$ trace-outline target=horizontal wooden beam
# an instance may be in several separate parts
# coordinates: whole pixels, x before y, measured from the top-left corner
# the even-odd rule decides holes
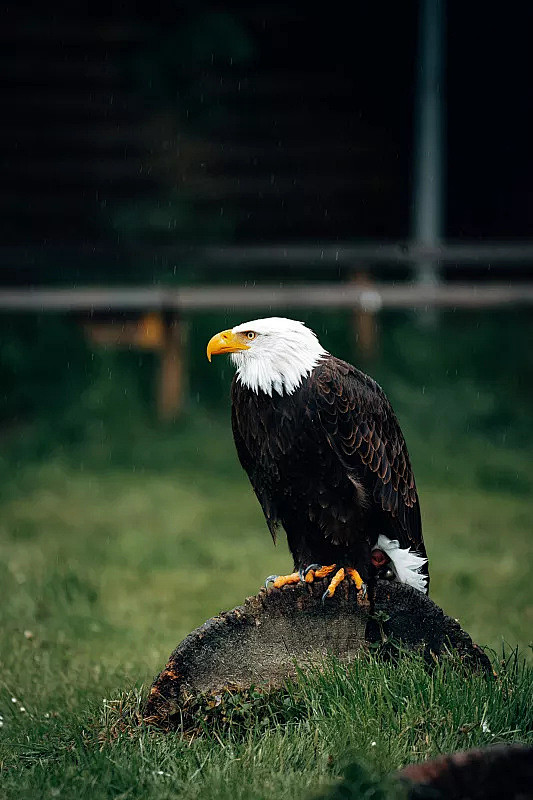
[[[79,312],[139,311],[150,309],[175,308],[174,298],[169,296],[168,290],[153,287],[91,288],[80,287],[75,289],[18,289],[0,290],[0,310],[11,311],[34,311]]]
[[[0,310],[24,312],[110,312],[160,310],[177,311],[256,309],[275,311],[286,309],[359,309],[375,313],[381,309],[458,308],[470,309],[533,305],[533,283],[452,283],[429,286],[413,283],[359,285],[351,283],[321,283],[317,282],[280,286],[266,285],[244,286],[208,286],[173,288],[165,287],[132,287],[56,289],[18,289],[0,290]]]
[[[371,287],[337,283],[316,283],[280,287],[264,286],[244,287],[220,287],[184,288],[179,291],[179,307],[183,310],[250,308],[266,308],[272,310],[287,308],[316,309],[358,309],[374,312],[383,308],[404,309],[431,307],[448,308],[478,308],[508,305],[533,304],[533,283],[513,285],[505,284],[442,284],[435,286],[408,283],[402,284],[375,284]]]

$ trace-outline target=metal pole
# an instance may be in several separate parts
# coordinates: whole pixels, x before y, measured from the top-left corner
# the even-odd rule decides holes
[[[443,58],[445,31],[445,0],[420,0],[419,37],[415,115],[415,140],[413,233],[416,245],[437,246],[443,234],[443,217],[444,195],[443,179],[444,141],[443,119],[444,97],[443,79],[444,75]],[[436,263],[430,260],[417,263],[416,272],[418,281],[427,285],[436,285],[439,280],[438,268]]]

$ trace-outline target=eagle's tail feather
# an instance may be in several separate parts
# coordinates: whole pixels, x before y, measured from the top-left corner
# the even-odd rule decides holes
[[[401,549],[398,540],[392,540],[380,533],[375,547],[383,551],[390,558],[399,581],[407,584],[424,593],[427,593],[427,575],[421,574],[421,570],[426,563],[427,559],[410,550],[410,548]]]

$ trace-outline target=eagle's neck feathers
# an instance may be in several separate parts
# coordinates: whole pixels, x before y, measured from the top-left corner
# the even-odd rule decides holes
[[[311,373],[324,356],[328,355],[327,351],[323,348],[314,333],[302,325],[299,329],[266,334],[256,341],[253,348],[244,352],[231,353],[231,358],[236,368],[237,381],[256,393],[263,392],[271,397],[274,393],[291,395]]]

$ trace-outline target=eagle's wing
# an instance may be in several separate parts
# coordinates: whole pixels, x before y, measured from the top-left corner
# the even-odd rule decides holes
[[[252,456],[242,435],[238,417],[238,410],[240,405],[236,400],[236,395],[239,390],[239,384],[234,377],[232,388],[232,401],[231,421],[234,440],[239,460],[249,479],[261,506],[271,535],[275,543],[277,533],[280,523],[276,509],[272,499],[272,493],[268,491],[268,485],[263,474],[259,474],[259,464],[257,459]]]
[[[407,448],[397,419],[383,391],[373,380],[345,362],[329,356],[315,372],[313,378],[318,406],[318,415],[330,445],[350,477],[362,482],[369,499],[390,515],[390,527],[402,547],[413,547],[424,556],[425,552],[423,542],[419,502]]]

